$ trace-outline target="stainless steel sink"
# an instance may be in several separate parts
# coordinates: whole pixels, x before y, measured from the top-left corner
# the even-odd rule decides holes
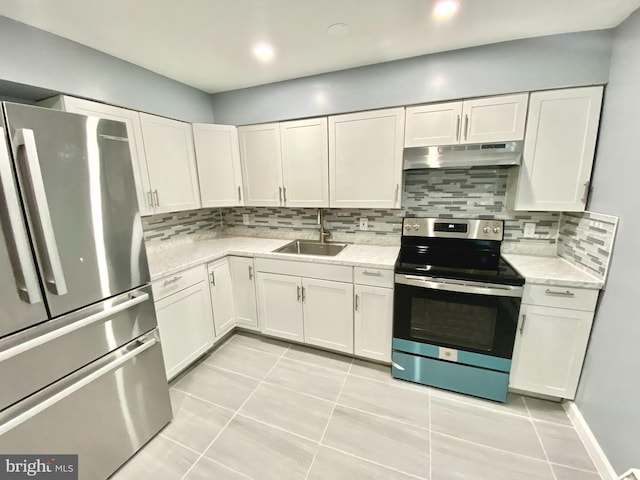
[[[334,256],[341,252],[347,245],[342,243],[328,243],[330,242],[322,243],[317,241],[307,240],[295,240],[273,251],[275,252],[293,254],[329,256]]]

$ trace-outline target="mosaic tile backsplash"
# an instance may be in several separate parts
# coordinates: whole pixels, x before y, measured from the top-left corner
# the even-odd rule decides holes
[[[142,217],[142,221],[144,233],[144,239],[148,242],[152,241],[167,240],[177,236],[188,235],[205,231],[216,231],[221,229],[221,216],[220,209],[217,208],[213,209],[203,209],[156,215],[152,216]]]
[[[332,232],[363,237],[392,235],[399,241],[402,218],[406,216],[452,218],[481,218],[505,220],[505,241],[523,241],[555,245],[559,222],[559,214],[554,212],[508,212],[505,204],[508,169],[503,167],[483,167],[474,169],[414,170],[405,172],[403,209],[327,209],[325,215],[326,229]],[[286,229],[297,231],[316,230],[316,209],[248,207],[222,209],[224,227],[260,230],[269,229],[273,230]],[[535,237],[523,238],[524,222],[536,223]],[[368,217],[368,231],[359,230],[360,217]],[[249,216],[248,225],[243,225],[243,213]]]
[[[564,213],[561,217],[559,229],[557,250],[558,254],[578,267],[602,280],[606,277],[618,221],[617,217],[590,212],[582,212],[578,213]]]

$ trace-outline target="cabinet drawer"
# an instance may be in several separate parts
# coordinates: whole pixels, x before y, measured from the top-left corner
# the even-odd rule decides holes
[[[598,296],[599,290],[560,286],[554,285],[537,285],[525,285],[523,296],[522,303],[543,306],[555,307],[587,311],[594,311]]]
[[[393,270],[374,268],[354,267],[354,283],[359,284],[392,288],[394,284],[394,274]]]
[[[352,283],[353,279],[353,274],[351,266],[325,264],[308,262],[302,262],[261,258],[256,258],[254,262],[256,271],[262,272],[296,276]]]
[[[152,289],[155,302],[167,296],[205,280],[205,269],[203,264],[190,269],[182,271],[158,280],[152,283]]]

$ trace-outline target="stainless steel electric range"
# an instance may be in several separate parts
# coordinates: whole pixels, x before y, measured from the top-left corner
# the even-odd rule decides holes
[[[397,378],[502,402],[506,400],[510,368],[524,280],[500,255],[504,224],[501,220],[472,220],[421,218],[404,218],[400,255],[395,266],[395,276],[392,375]]]

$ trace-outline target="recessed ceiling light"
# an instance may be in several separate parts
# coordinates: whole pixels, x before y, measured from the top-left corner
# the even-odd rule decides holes
[[[440,0],[435,4],[433,11],[433,16],[438,19],[444,19],[449,17],[456,13],[459,7],[459,2],[456,0]]]
[[[327,32],[331,35],[340,37],[341,36],[345,36],[349,33],[350,29],[349,25],[345,23],[336,23],[331,25],[327,28]]]
[[[256,58],[260,61],[264,63],[270,62],[273,58],[274,54],[274,50],[272,46],[266,43],[260,43],[255,45],[253,49],[253,53]]]

